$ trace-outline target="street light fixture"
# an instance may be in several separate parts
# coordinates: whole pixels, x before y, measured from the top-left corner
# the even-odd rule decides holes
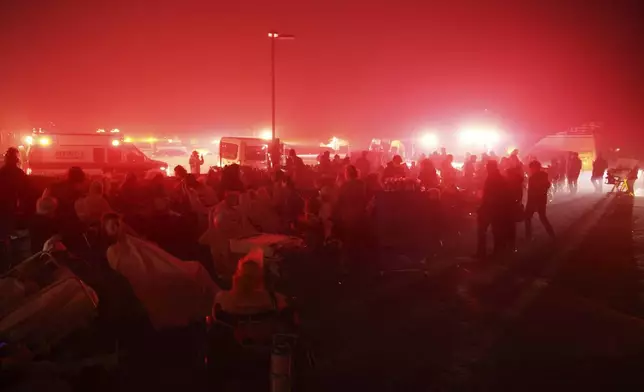
[[[272,120],[271,137],[273,142],[275,142],[276,136],[276,115],[275,102],[276,98],[275,85],[275,42],[278,40],[291,40],[295,38],[293,35],[288,35],[280,34],[276,32],[269,32],[268,36],[271,40],[271,92],[272,96],[271,100],[272,112]]]

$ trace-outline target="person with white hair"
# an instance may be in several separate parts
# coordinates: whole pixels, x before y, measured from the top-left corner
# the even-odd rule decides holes
[[[31,252],[34,254],[43,250],[43,246],[49,239],[58,234],[60,234],[60,228],[57,220],[56,219],[56,212],[58,204],[56,199],[52,197],[46,196],[37,200],[36,207],[36,213],[31,219],[28,227],[31,246]]]
[[[74,205],[77,216],[84,224],[90,225],[100,223],[102,216],[107,213],[112,211],[112,210],[108,202],[105,198],[103,192],[104,189],[102,181],[93,181],[90,185],[89,190],[89,194],[86,196],[77,200]]]
[[[239,260],[233,278],[231,290],[219,291],[215,297],[214,306],[216,310],[218,308],[227,313],[239,315],[249,315],[263,313],[271,311],[279,311],[286,308],[286,299],[283,295],[269,291],[265,286],[264,282],[265,276],[263,254],[262,249],[255,249]]]

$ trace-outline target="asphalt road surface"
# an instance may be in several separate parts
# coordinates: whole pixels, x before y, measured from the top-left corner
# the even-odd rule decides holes
[[[342,279],[333,285],[319,283],[320,292],[306,299],[308,311],[303,314],[303,335],[313,348],[316,366],[304,375],[304,390],[436,391],[539,390],[644,390],[644,300],[643,294],[644,250],[644,203],[637,198],[584,194],[573,197],[563,196],[549,207],[549,216],[558,236],[555,244],[548,238],[535,217],[535,240],[529,243],[523,240],[523,228],[519,229],[518,252],[504,259],[481,262],[467,257],[474,252],[474,231],[465,229],[458,247],[421,267],[425,271],[389,272]],[[329,279],[319,274],[319,280]]]

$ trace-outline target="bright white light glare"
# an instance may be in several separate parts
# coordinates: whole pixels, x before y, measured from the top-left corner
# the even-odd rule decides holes
[[[119,146],[120,143],[119,140],[113,140],[112,143],[113,146]]]
[[[103,129],[97,129],[97,131],[95,132],[100,133],[105,133],[105,130]]]
[[[24,140],[27,145],[32,145],[33,143],[33,137],[31,136],[26,136]]]
[[[125,137],[124,140],[124,142],[129,143],[133,142],[132,141],[132,138],[128,137]]]
[[[41,146],[45,146],[50,145],[51,141],[49,138],[46,138],[44,137],[39,139],[39,143]]]
[[[466,128],[461,131],[459,135],[459,140],[461,144],[473,146],[484,146],[489,148],[495,146],[500,140],[500,135],[497,131],[493,129],[479,128]]]
[[[439,143],[437,135],[432,133],[425,133],[420,139],[420,144],[425,148],[433,148],[437,147]]]
[[[272,130],[270,129],[264,129],[259,132],[259,138],[263,139],[264,140],[271,140],[272,138]]]
[[[112,133],[119,133],[120,131],[121,130],[114,128],[116,129],[112,129],[111,132]]]

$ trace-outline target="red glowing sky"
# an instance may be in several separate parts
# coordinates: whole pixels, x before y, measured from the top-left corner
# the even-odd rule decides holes
[[[539,131],[560,129],[589,120],[603,120],[621,129],[636,130],[642,115],[644,80],[642,9],[639,0],[627,1],[401,1],[377,2],[338,0],[312,1],[150,1],[67,1],[5,0],[0,3],[0,82],[0,128],[44,126],[51,121],[62,127],[89,130],[98,127],[117,127],[134,131],[158,130],[177,133],[210,130],[244,130],[270,125],[270,45],[266,32],[273,29],[296,35],[296,41],[278,42],[277,77],[278,130],[289,137],[374,136],[414,129],[431,121],[451,121],[472,111],[486,108]]]

